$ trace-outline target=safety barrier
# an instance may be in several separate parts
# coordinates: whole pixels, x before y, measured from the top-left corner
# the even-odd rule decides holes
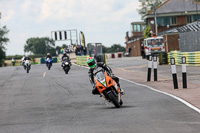
[[[168,53],[168,61],[170,65],[170,58],[175,58],[175,61],[177,65],[180,64],[182,64],[182,57],[186,57],[186,64],[191,65],[200,65],[200,51],[190,52],[184,52],[176,51],[172,51]]]
[[[114,58],[121,58],[122,57],[122,53],[120,52],[116,52],[118,53],[111,53],[113,54],[109,53],[105,54],[107,55],[107,59]]]
[[[76,63],[79,65],[88,66],[87,62],[87,58],[88,60],[89,56],[76,56]]]

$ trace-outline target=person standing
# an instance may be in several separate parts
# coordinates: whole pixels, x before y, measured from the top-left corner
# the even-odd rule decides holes
[[[15,60],[13,56],[12,59],[12,65],[15,66]]]
[[[128,54],[129,58],[131,53],[131,48],[129,46],[128,51],[129,56]]]
[[[144,44],[142,42],[141,47],[141,53],[142,59],[145,59],[145,53],[144,48]]]

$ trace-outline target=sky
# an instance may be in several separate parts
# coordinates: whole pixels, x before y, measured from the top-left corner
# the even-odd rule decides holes
[[[141,17],[136,10],[139,9],[139,0],[74,0],[0,0],[0,10],[1,14],[0,25],[1,27],[6,25],[10,31],[7,36],[11,40],[7,43],[6,50],[6,55],[20,55],[24,54],[24,45],[26,44],[26,40],[33,37],[47,37],[51,38],[51,32],[54,31],[67,30],[76,29],[79,35],[81,30],[85,35],[86,43],[100,42],[104,45],[108,47],[114,44],[120,44],[124,46],[126,31],[131,31],[131,22],[141,21]],[[60,46],[63,44],[67,44],[70,42],[62,41],[57,41],[55,46]]]

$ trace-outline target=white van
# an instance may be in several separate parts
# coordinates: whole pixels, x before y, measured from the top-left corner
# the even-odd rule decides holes
[[[149,55],[156,54],[163,52],[165,52],[164,38],[163,37],[159,37],[153,36],[155,37],[151,37],[144,39],[144,43],[145,53],[146,57],[148,58]]]

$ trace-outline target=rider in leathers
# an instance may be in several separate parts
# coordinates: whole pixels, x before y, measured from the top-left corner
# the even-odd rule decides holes
[[[111,76],[113,80],[115,80],[120,89],[120,93],[123,94],[124,94],[124,93],[123,89],[120,88],[119,79],[119,78],[115,76],[112,72],[112,69],[108,66],[104,64],[106,63],[100,62],[97,63],[95,59],[93,58],[95,57],[90,57],[87,62],[90,67],[89,72],[88,71],[90,81],[93,87],[92,94],[99,94],[99,92],[96,87],[95,85],[94,76],[94,71],[97,70],[98,67],[100,67],[107,71],[110,75],[110,78]]]

